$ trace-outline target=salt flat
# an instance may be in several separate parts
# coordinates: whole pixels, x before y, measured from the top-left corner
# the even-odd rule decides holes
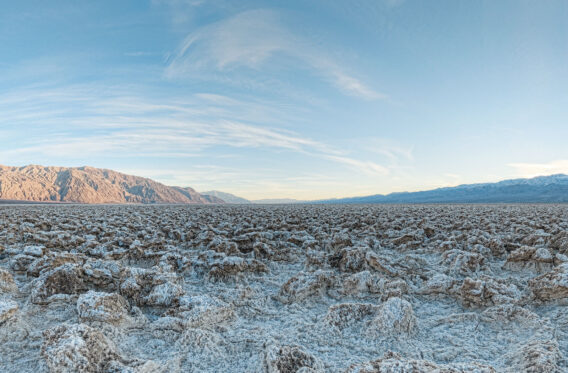
[[[568,371],[568,205],[437,205],[145,206],[0,205],[0,372],[491,372],[559,372]]]

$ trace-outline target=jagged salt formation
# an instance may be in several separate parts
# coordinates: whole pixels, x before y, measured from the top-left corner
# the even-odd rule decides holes
[[[281,373],[348,372],[568,372],[568,312],[568,207],[559,205],[475,206],[0,206],[0,372],[268,372]]]

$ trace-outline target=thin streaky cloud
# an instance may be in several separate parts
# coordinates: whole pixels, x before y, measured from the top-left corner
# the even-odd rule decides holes
[[[113,129],[106,135],[93,135],[85,137],[57,136],[58,140],[52,138],[44,140],[38,139],[30,140],[34,145],[1,151],[0,156],[7,158],[26,155],[39,154],[45,156],[74,157],[78,154],[91,157],[103,155],[109,152],[150,157],[167,157],[173,154],[185,157],[197,156],[206,149],[215,146],[238,148],[264,148],[271,151],[281,149],[310,155],[346,165],[366,174],[388,174],[388,169],[373,162],[363,161],[348,157],[322,143],[309,139],[280,132],[276,129],[264,128],[233,122],[223,122],[208,126],[201,123],[185,123],[185,128],[180,128],[181,122],[176,127],[164,126],[159,120],[152,126],[117,130]]]
[[[282,105],[277,101],[256,97],[233,98],[226,95],[207,93],[197,93],[176,97],[156,97],[145,92],[144,87],[103,87],[95,86],[67,86],[54,89],[50,88],[34,87],[15,91],[10,94],[0,95],[0,110],[2,114],[1,122],[16,124],[27,119],[34,118],[41,119],[42,123],[62,126],[66,123],[74,126],[115,127],[138,125],[143,126],[150,116],[168,113],[168,122],[180,117],[185,119],[190,116],[193,122],[198,118],[204,118],[210,122],[212,118],[221,119],[228,119],[259,124],[268,123],[275,126],[280,126],[299,121],[308,110],[294,104]],[[64,113],[69,113],[64,123],[60,117]]]
[[[345,151],[296,132],[271,125],[252,124],[246,112],[239,114],[234,107],[246,107],[246,101],[219,94],[199,93],[182,98],[169,99],[167,103],[155,98],[134,96],[127,91],[118,91],[111,97],[105,97],[104,90],[93,87],[72,86],[67,89],[26,90],[15,92],[12,97],[0,96],[0,108],[4,109],[4,116],[0,122],[6,129],[17,128],[20,122],[26,121],[30,129],[35,127],[38,131],[29,137],[23,145],[16,149],[4,149],[0,154],[7,159],[41,154],[45,157],[74,157],[78,155],[93,157],[114,153],[163,158],[176,154],[182,158],[198,156],[212,147],[261,149],[272,153],[283,150],[338,163],[367,175],[383,175],[389,172],[387,167],[371,161],[358,159]],[[251,103],[250,112],[256,115],[264,110],[266,119],[271,115],[286,118],[286,114],[263,101]],[[233,116],[242,120],[221,119]]]
[[[308,40],[293,33],[284,26],[283,17],[274,10],[252,10],[240,13],[234,16],[203,27],[187,36],[171,59],[166,71],[166,76],[173,77],[195,74],[199,71],[206,70],[214,66],[217,71],[226,72],[234,72],[235,68],[244,67],[251,69],[261,70],[264,65],[276,63],[277,55],[282,54],[293,58],[309,67],[345,94],[369,100],[384,99],[388,96],[376,91],[355,77],[348,74],[320,48]]]
[[[395,163],[402,161],[414,161],[414,147],[398,143],[388,139],[380,138],[368,138],[366,139],[356,139],[355,146],[362,148],[370,153],[379,154],[386,157],[390,161]]]
[[[0,156],[7,158],[17,156],[33,154],[41,154],[45,156],[73,157],[80,153],[84,156],[96,156],[111,152],[126,154],[130,155],[135,154],[148,157],[167,157],[173,154],[185,157],[197,156],[206,149],[215,146],[220,146],[236,148],[264,148],[270,150],[281,149],[305,154],[343,164],[366,174],[389,174],[389,169],[373,162],[363,161],[346,156],[324,144],[313,140],[280,132],[274,129],[264,128],[233,122],[224,122],[208,127],[198,124],[187,123],[187,128],[183,129],[164,126],[148,128],[121,130],[117,131],[113,130],[108,135],[100,136],[76,137],[60,137],[59,142],[51,139],[45,141],[36,139],[34,145],[8,150],[0,151]]]
[[[370,161],[363,161],[343,156],[333,155],[325,155],[325,158],[332,160],[336,162],[344,164],[370,175],[376,175],[374,174],[383,175],[387,175],[391,172],[388,168],[374,162]]]

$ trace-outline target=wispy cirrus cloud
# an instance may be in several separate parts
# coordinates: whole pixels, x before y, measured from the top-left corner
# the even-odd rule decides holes
[[[371,153],[379,154],[387,158],[392,163],[396,163],[400,161],[414,161],[413,146],[404,145],[389,139],[369,137],[370,138],[357,139],[356,146],[360,147]]]
[[[164,156],[169,157],[173,154],[189,156],[198,154],[205,149],[215,146],[239,148],[247,147],[256,148],[282,149],[299,152],[320,152],[327,147],[320,143],[295,135],[288,134],[276,129],[259,127],[236,122],[203,123],[187,121],[171,123],[164,119],[158,119],[158,122],[147,122],[141,125],[119,128],[102,127],[104,134],[79,135],[59,133],[59,139],[50,138],[45,140],[37,139],[30,142],[29,146],[2,152],[6,154],[19,154],[34,153],[52,156],[71,157],[79,155],[98,155],[104,152],[113,152],[117,154],[155,156]]]
[[[391,171],[386,167],[371,161],[364,161],[344,156],[336,155],[329,155],[325,155],[325,158],[332,160],[336,162],[344,164],[361,171],[362,172],[369,175],[388,175]]]
[[[279,65],[285,63],[277,60],[280,56],[295,61],[296,67],[309,68],[318,76],[332,84],[345,94],[369,100],[386,99],[386,95],[375,90],[345,70],[319,46],[307,39],[296,34],[285,26],[284,17],[272,10],[249,10],[223,20],[204,26],[188,35],[171,58],[166,70],[166,76],[177,77],[213,69],[218,72],[230,72],[234,73],[235,69],[243,67],[258,70],[269,65]]]
[[[295,133],[286,132],[276,129],[255,126],[237,122],[200,123],[182,122],[171,124],[162,119],[158,123],[119,129],[106,128],[106,134],[81,136],[58,134],[57,138],[49,138],[31,141],[27,146],[9,150],[0,150],[0,158],[10,158],[30,154],[53,157],[74,158],[79,154],[83,157],[95,157],[108,153],[115,154],[116,158],[131,157],[178,158],[202,156],[205,150],[214,147],[263,149],[270,152],[281,150],[289,151],[342,164],[356,171],[369,175],[389,175],[390,169],[375,162],[353,158],[323,143],[307,138]]]
[[[108,98],[105,92],[89,87],[72,86],[68,91],[63,88],[52,90],[30,89],[8,95],[0,96],[0,110],[6,114],[0,121],[0,126],[8,131],[26,123],[29,134],[16,148],[6,147],[0,150],[0,157],[7,159],[28,159],[27,157],[45,157],[66,159],[93,158],[111,154],[118,158],[130,157],[179,158],[203,156],[215,148],[222,148],[224,153],[230,154],[232,149],[242,148],[255,149],[269,153],[287,151],[340,164],[367,175],[384,175],[389,173],[387,168],[373,161],[354,158],[347,152],[297,132],[284,129],[275,125],[254,123],[263,117],[275,116],[286,118],[286,112],[268,112],[258,118],[258,112],[266,105],[256,102],[248,102],[217,94],[199,93],[181,98],[154,99],[136,96],[130,92],[114,92],[114,96]],[[249,105],[251,110],[244,109]]]
[[[165,6],[168,10],[171,17],[171,21],[175,27],[181,27],[190,23],[197,17],[196,13],[196,9],[200,8],[204,5],[211,5],[220,1],[212,0],[152,0],[152,4],[158,6]]]

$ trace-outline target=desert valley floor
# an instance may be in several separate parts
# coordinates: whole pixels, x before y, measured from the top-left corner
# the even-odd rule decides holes
[[[359,372],[567,372],[568,368],[568,205],[392,205],[168,206],[0,205],[0,372]]]

